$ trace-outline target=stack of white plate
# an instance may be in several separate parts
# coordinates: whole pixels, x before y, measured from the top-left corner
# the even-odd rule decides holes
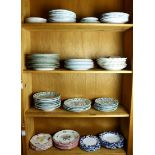
[[[125,23],[129,21],[129,14],[122,12],[111,12],[107,13],[103,13],[101,16],[100,21],[104,23],[119,23],[117,24],[121,23],[119,24],[124,23]]]
[[[47,21],[47,19],[39,17],[27,17],[29,18],[25,18],[25,23],[46,23]]]
[[[33,95],[34,103],[35,108],[38,109],[45,111],[51,111],[55,110],[55,109],[60,107],[61,105],[61,98],[59,93],[53,92],[38,92],[40,93],[36,93]]]
[[[127,58],[121,57],[101,57],[103,58],[98,58],[97,60],[97,64],[102,68],[106,69],[107,70],[121,70],[127,67],[127,63],[126,62]]]
[[[84,17],[86,18],[82,18],[80,22],[83,23],[99,23],[99,22],[98,18],[94,17]]]
[[[65,62],[63,63],[65,63],[64,67],[71,70],[88,70],[94,67],[94,63],[93,60],[89,59],[67,59],[69,60],[65,60]]]
[[[73,99],[69,99],[65,101],[63,105],[64,109],[68,110],[69,111],[76,112],[80,112],[88,110],[91,108],[91,101],[87,99],[83,98],[71,98]]]
[[[115,111],[118,107],[119,103],[118,100],[116,100],[112,98],[99,98],[95,100],[94,107],[96,110],[107,112]]]
[[[49,12],[49,16],[48,21],[51,22],[76,22],[76,14],[73,12],[68,10],[62,9],[56,9],[54,10],[50,10]]]
[[[30,146],[33,150],[38,151],[43,151],[48,149],[52,147],[53,145],[52,138],[50,134],[42,133],[35,135],[30,139]]]
[[[60,65],[59,59],[59,55],[57,54],[30,54],[26,55],[26,65],[28,69],[37,70],[54,70],[54,69],[59,67]]]

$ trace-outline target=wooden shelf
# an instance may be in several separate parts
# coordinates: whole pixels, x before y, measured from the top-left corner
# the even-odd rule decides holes
[[[107,74],[111,73],[111,74],[115,73],[130,74],[132,73],[132,70],[126,70],[112,71],[100,69],[93,69],[85,71],[77,71],[73,70],[61,69],[55,69],[57,70],[47,71],[43,71],[29,70],[24,70],[24,73],[45,73],[43,74],[48,73],[52,74],[55,73],[53,74],[57,73],[64,74],[68,74],[73,73],[71,74],[75,73],[75,74],[79,73],[77,74],[82,73],[89,73],[87,74],[93,73],[91,74],[95,73],[96,75],[96,73],[100,74],[105,73],[103,74],[109,73]]]
[[[129,117],[129,116],[128,112],[124,109],[124,107],[120,105],[116,111],[110,112],[103,112],[95,110],[93,107],[89,110],[84,112],[76,113],[78,112],[71,112],[67,111],[62,108],[59,108],[51,112],[47,112],[43,111],[33,108],[32,108],[27,111],[26,112],[26,116],[29,117],[67,117],[65,118],[70,117],[78,118],[83,117]]]
[[[26,29],[30,31],[34,31],[47,30],[55,30],[53,31],[60,30],[58,31],[63,30],[61,31],[68,30],[77,30],[75,31],[80,30],[80,31],[82,30],[87,31],[85,30],[94,31],[125,31],[133,27],[133,24],[111,24],[99,23],[95,24],[97,23],[90,24],[86,23],[43,23],[39,24],[35,23],[33,24],[29,23],[27,24],[22,24],[22,28]]]
[[[93,152],[87,152],[82,150],[78,147],[73,149],[74,150],[62,150],[52,147],[54,148],[49,149],[45,151],[40,151],[42,152],[31,150],[30,148],[28,151],[28,155],[126,155],[126,153],[124,149],[120,149],[112,150],[104,148],[101,148],[100,150]]]

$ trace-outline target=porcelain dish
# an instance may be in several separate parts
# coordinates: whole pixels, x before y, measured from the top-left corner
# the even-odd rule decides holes
[[[30,139],[30,146],[33,150],[37,151],[41,151],[46,150],[52,147],[53,145],[52,138],[50,134],[42,133],[35,135]]]
[[[71,70],[88,70],[94,68],[94,64],[93,60],[89,59],[68,59],[64,61],[64,67]]]
[[[102,68],[108,70],[121,70],[127,67],[127,62],[126,64],[127,58],[123,57],[116,56],[114,57],[105,57],[99,58],[96,60],[98,65]]]
[[[127,23],[129,20],[129,14],[122,12],[110,12],[108,13],[103,13],[100,18],[100,21],[103,23],[109,23],[120,24]]]
[[[29,18],[25,18],[25,23],[46,23],[47,21],[47,19],[39,17],[27,17]]]
[[[99,111],[107,112],[111,112],[117,110],[119,104],[118,100],[116,100],[112,98],[98,98],[95,100],[94,107],[95,109]]]
[[[59,55],[57,54],[38,54],[34,53],[36,54],[30,54],[26,55],[26,65],[27,69],[36,70],[53,70],[57,68],[59,68],[60,64],[59,59]]]
[[[37,109],[45,111],[52,111],[60,107],[61,105],[61,98],[59,93],[55,92],[38,92],[40,93],[35,93],[33,96],[34,103],[34,107]]]
[[[70,149],[72,149],[78,146],[79,139],[80,137],[79,133],[73,130],[62,130],[54,134],[53,139],[53,140],[55,147],[56,147],[63,150]]]
[[[79,21],[82,23],[99,23],[99,19],[95,17],[86,17],[84,18],[83,18]]]
[[[102,146],[107,148],[112,149],[122,148],[124,146],[124,142],[125,140],[123,136],[117,132],[113,132],[109,131],[110,132],[104,132],[100,134],[99,133],[99,138]]]
[[[85,151],[90,152],[96,151],[100,149],[101,146],[100,143],[99,139],[95,136],[91,135],[86,135],[88,136],[84,136],[80,138],[80,148]]]
[[[54,10],[50,10],[49,13],[48,22],[59,22],[57,23],[66,22],[74,22],[72,23],[76,22],[76,15],[73,11],[62,9],[56,9]]]
[[[63,108],[68,111],[75,112],[81,112],[89,110],[91,107],[91,101],[87,99],[83,98],[70,98],[72,99],[65,100],[63,104]]]

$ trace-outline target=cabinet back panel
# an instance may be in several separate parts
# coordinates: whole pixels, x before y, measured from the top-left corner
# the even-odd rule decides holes
[[[119,11],[123,10],[123,1],[125,0],[37,0],[37,4],[35,0],[30,0],[30,8],[31,16],[39,16],[47,18],[48,16],[48,11],[54,9],[67,9],[75,12],[76,13],[78,18],[80,18],[88,16],[95,16],[99,17],[103,12],[115,11]]]
[[[70,32],[72,31],[66,32],[54,32],[48,31],[40,32],[36,31],[38,32],[31,32],[31,52],[37,53],[35,52],[55,53],[59,53],[61,58],[61,59],[74,58],[91,58],[95,59],[97,57],[113,55],[122,55],[123,45],[123,33],[115,32]]]
[[[68,74],[41,74],[34,74],[32,79],[33,87],[33,91],[34,93],[40,91],[55,91],[60,93],[63,99],[74,97],[85,97],[91,99],[97,98],[100,97],[112,97],[116,98],[120,100],[121,92],[121,75],[117,74]]]
[[[111,131],[120,129],[119,128],[119,118],[62,118],[35,118],[34,122],[35,124],[35,133],[44,132],[45,132],[53,134],[61,130],[67,129],[71,129],[77,131],[82,135],[95,134],[97,134],[101,132],[111,130]]]

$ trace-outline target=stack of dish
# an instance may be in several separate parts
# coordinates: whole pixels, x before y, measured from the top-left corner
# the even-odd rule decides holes
[[[59,148],[60,149],[65,150],[72,149],[78,146],[79,139],[80,137],[79,133],[73,130],[62,130],[54,134],[53,139],[53,140],[55,147]]]
[[[37,151],[41,151],[46,150],[52,147],[53,145],[52,138],[50,134],[40,133],[41,134],[34,135],[30,140],[30,146],[33,150]]]
[[[59,59],[59,55],[57,54],[28,54],[26,57],[26,65],[28,69],[39,70],[54,70],[54,69],[59,67],[60,66]]]
[[[119,103],[118,100],[115,100],[111,98],[99,98],[95,100],[94,107],[96,110],[107,112],[115,111],[118,107]]]
[[[124,145],[124,137],[117,132],[113,132],[109,131],[111,132],[104,132],[100,134],[99,133],[99,138],[102,146],[107,148],[112,149],[122,148]]]
[[[73,12],[68,10],[62,9],[56,9],[54,10],[50,10],[49,12],[49,16],[48,21],[51,22],[76,22],[76,14]]]
[[[71,98],[73,99],[69,99],[65,101],[63,105],[64,109],[68,110],[69,111],[76,112],[80,112],[88,110],[91,108],[91,101],[87,99],[83,98]]]
[[[80,22],[83,23],[99,23],[99,22],[98,18],[94,17],[84,17],[86,18],[82,18]]]
[[[121,70],[127,67],[127,63],[126,62],[127,58],[119,57],[105,57],[97,59],[97,63],[100,67],[105,69],[108,70]]]
[[[100,21],[104,23],[119,23],[117,24],[121,23],[119,24],[124,23],[125,23],[129,21],[129,14],[122,12],[111,12],[107,13],[103,13],[101,16]]]
[[[65,60],[65,62],[63,63],[65,63],[64,67],[71,70],[88,70],[94,67],[94,63],[93,60],[89,59],[67,59],[69,60]]]
[[[95,136],[91,135],[86,135],[88,136],[84,136],[80,138],[80,148],[85,151],[89,152],[98,150],[98,148],[99,150],[101,146],[100,143],[99,139]]]
[[[35,93],[33,96],[35,108],[45,111],[51,111],[55,110],[55,109],[60,107],[61,105],[61,101],[60,94],[55,92],[38,92],[40,93]]]
[[[47,21],[47,19],[39,17],[27,17],[29,18],[25,18],[25,22],[28,23],[46,23]]]

